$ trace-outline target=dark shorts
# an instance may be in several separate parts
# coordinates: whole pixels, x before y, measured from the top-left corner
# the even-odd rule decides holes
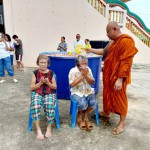
[[[16,61],[21,62],[22,60],[22,55],[17,55],[16,53]]]

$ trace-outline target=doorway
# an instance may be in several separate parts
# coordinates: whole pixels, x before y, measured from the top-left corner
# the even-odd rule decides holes
[[[0,0],[0,31],[1,33],[5,33],[4,20],[3,6],[3,0]]]
[[[90,41],[91,47],[94,48],[98,49],[99,48],[105,48],[105,46],[110,42],[108,41]],[[104,61],[105,57],[103,55],[102,60],[103,61]]]

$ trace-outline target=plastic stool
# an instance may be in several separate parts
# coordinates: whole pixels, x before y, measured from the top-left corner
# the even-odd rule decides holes
[[[60,129],[60,124],[59,111],[58,105],[58,101],[56,98],[56,104],[55,113],[55,117],[57,129]],[[31,106],[30,108],[29,114],[28,125],[28,130],[29,132],[32,131],[32,123],[33,121],[31,111]]]
[[[72,116],[71,121],[71,127],[74,128],[76,124],[77,112],[78,110],[77,103],[73,97],[71,95],[70,97],[71,101],[70,106],[70,115]],[[100,125],[100,121],[98,111],[98,103],[95,110],[96,118],[96,124],[99,125]]]

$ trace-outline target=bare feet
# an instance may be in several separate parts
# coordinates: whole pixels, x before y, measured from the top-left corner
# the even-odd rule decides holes
[[[44,140],[44,136],[41,131],[40,128],[37,132],[37,139],[40,140]]]
[[[50,139],[52,135],[51,132],[46,132],[45,137],[49,139],[49,137]]]
[[[47,127],[47,131],[46,132],[45,137],[49,139],[49,137],[50,139],[52,135],[51,132],[51,125],[50,123]]]

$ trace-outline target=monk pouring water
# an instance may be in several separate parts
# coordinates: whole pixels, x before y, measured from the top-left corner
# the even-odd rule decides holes
[[[134,56],[137,52],[134,41],[129,35],[123,34],[122,33],[119,26],[115,21],[108,23],[106,30],[108,38],[111,40],[108,44],[104,49],[90,49],[86,48],[86,51],[95,53],[101,55],[105,55],[106,57],[105,58],[103,72],[103,89],[104,87],[103,94],[103,112],[100,113],[100,115],[107,116],[111,115],[110,114],[110,113],[114,113],[120,115],[120,120],[116,128],[113,129],[112,132],[113,135],[117,135],[123,132],[125,128],[125,121],[127,113],[128,107],[128,103],[126,94],[127,84],[129,84],[131,80],[130,81],[130,76],[133,59]]]

